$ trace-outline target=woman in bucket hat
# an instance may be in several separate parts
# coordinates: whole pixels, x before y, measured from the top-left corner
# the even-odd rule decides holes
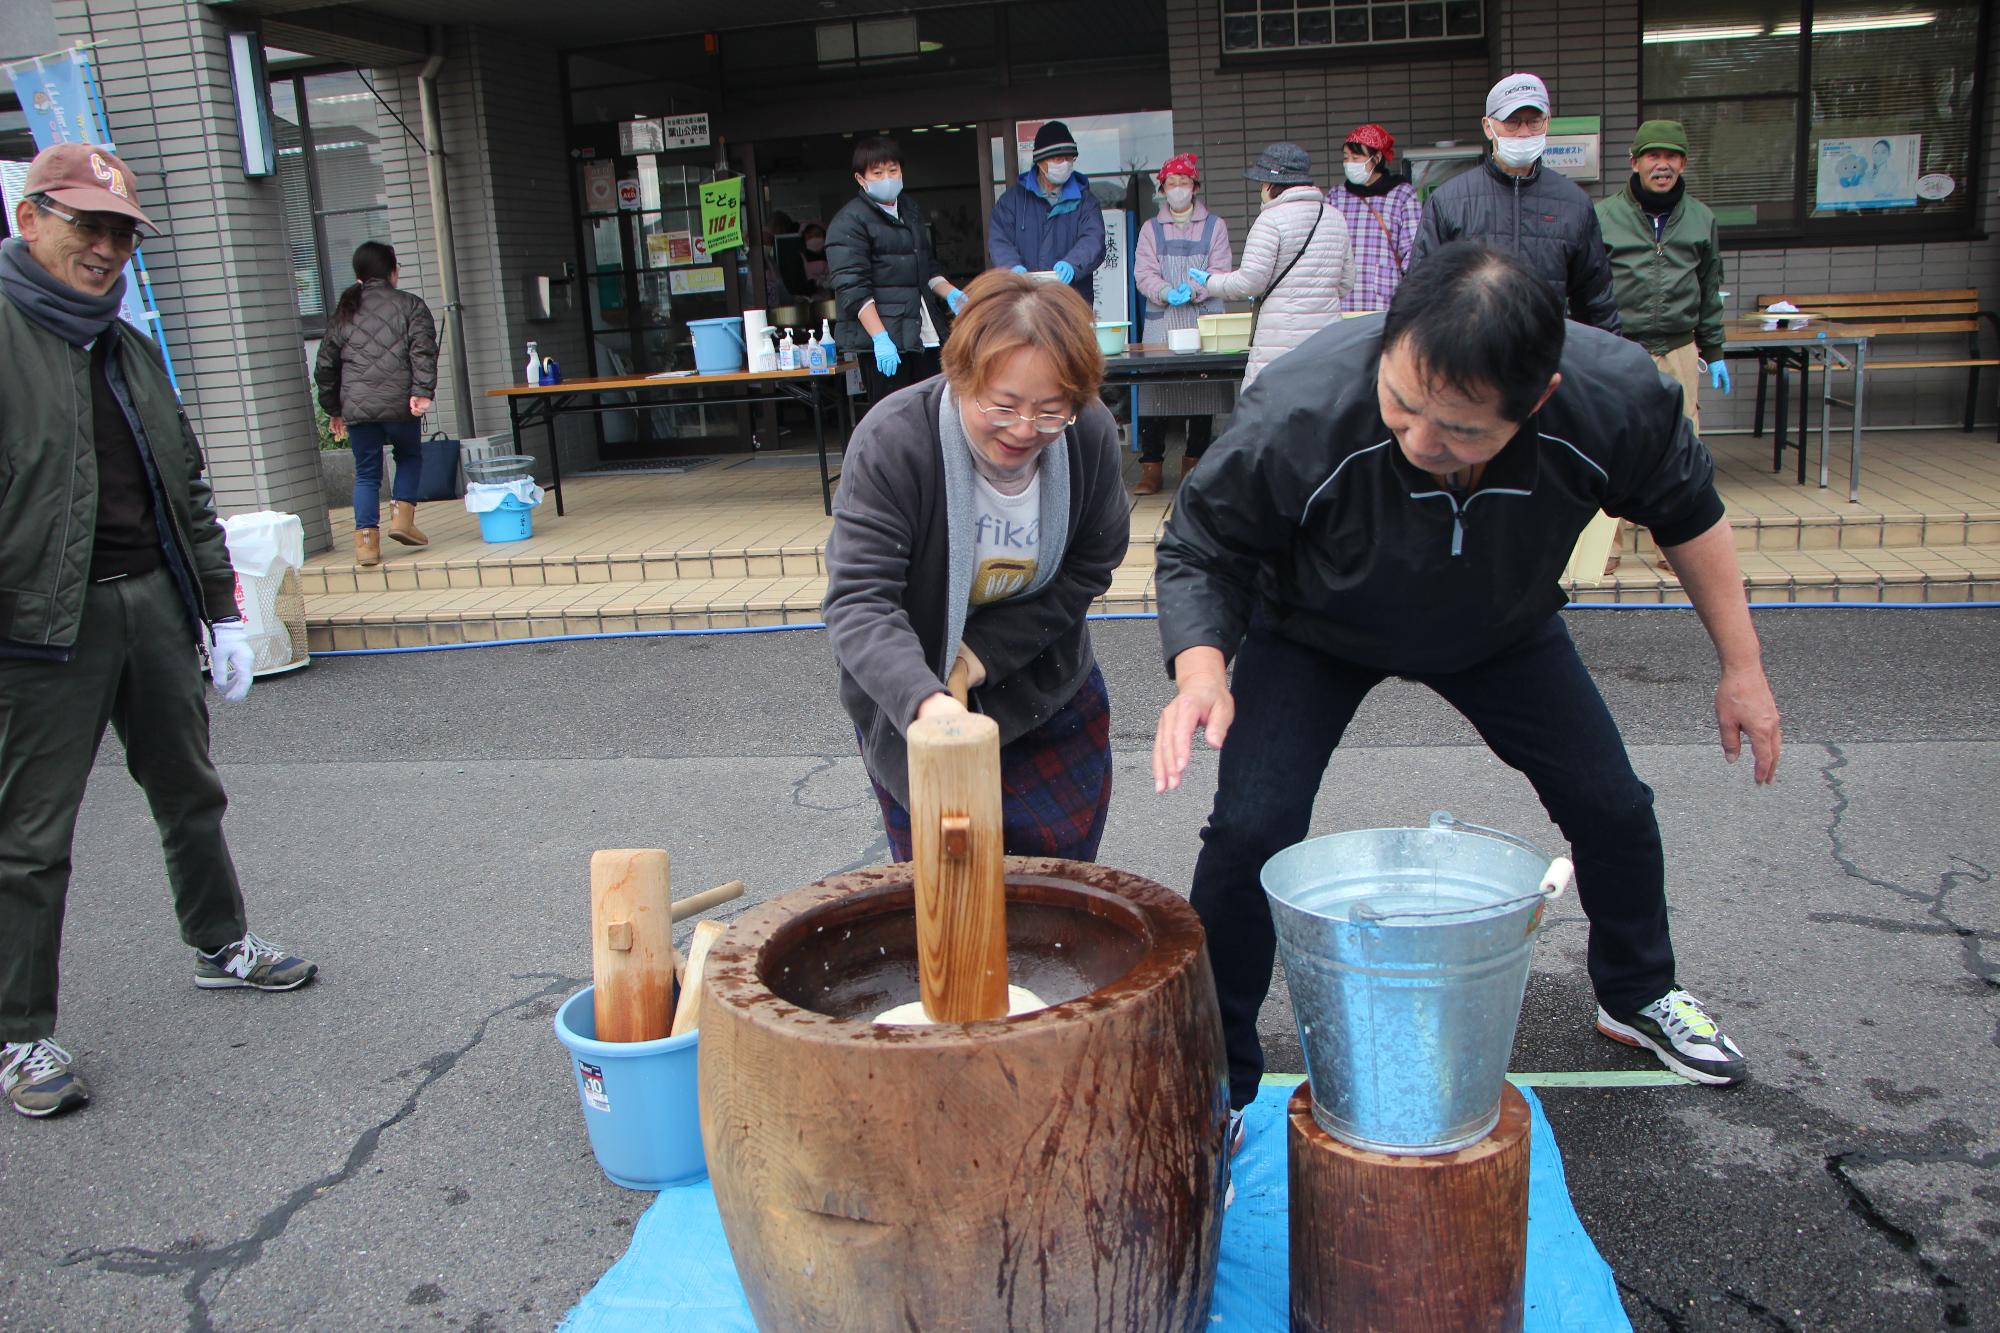
[[[1348,135],[1343,148],[1344,180],[1327,191],[1327,203],[1339,211],[1347,224],[1356,264],[1356,284],[1343,300],[1344,311],[1385,311],[1409,264],[1423,209],[1410,180],[1390,167],[1395,157],[1395,138],[1379,123],[1360,124]]]
[[[1258,302],[1253,337],[1243,383],[1247,391],[1264,366],[1340,316],[1343,299],[1355,284],[1355,263],[1345,221],[1313,183],[1310,154],[1296,143],[1282,142],[1270,144],[1244,174],[1261,185],[1261,211],[1247,237],[1240,267],[1226,274],[1191,269],[1189,279],[1205,286],[1212,297]]]
[[[1200,171],[1197,155],[1186,153],[1170,157],[1156,176],[1162,199],[1157,217],[1140,229],[1133,255],[1136,288],[1147,300],[1142,337],[1146,343],[1164,344],[1168,330],[1195,329],[1200,315],[1222,313],[1225,304],[1188,278],[1190,268],[1227,268],[1232,255],[1227,224],[1199,199]],[[1229,384],[1219,382],[1139,388],[1140,478],[1133,491],[1140,496],[1161,491],[1167,430],[1176,419],[1184,424],[1186,439],[1183,474],[1193,468],[1213,436],[1213,414],[1230,412],[1234,396]]]

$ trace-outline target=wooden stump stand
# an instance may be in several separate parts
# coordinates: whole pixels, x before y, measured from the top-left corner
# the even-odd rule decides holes
[[[1504,1090],[1499,1124],[1486,1138],[1457,1152],[1433,1156],[1392,1156],[1356,1148],[1332,1137],[1312,1118],[1310,1085],[1302,1083],[1289,1101],[1290,1327],[1299,1333],[1517,1333],[1522,1327],[1531,1117],[1524,1098],[1510,1084]]]

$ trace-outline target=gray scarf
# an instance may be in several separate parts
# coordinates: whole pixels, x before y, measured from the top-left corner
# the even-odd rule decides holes
[[[0,243],[0,292],[15,303],[30,320],[75,346],[87,347],[118,319],[127,279],[122,273],[109,292],[102,296],[90,296],[55,279],[33,257],[26,242],[16,236]]]
[[[959,648],[969,610],[976,546],[976,502],[972,445],[963,427],[955,397],[948,384],[940,397],[939,430],[946,491],[947,536],[952,559],[947,582],[947,634],[942,646],[944,670],[948,670]],[[1017,597],[1033,596],[1055,576],[1068,542],[1070,478],[1067,431],[1044,450],[1037,461],[1042,483],[1039,504],[1041,526],[1036,575]]]

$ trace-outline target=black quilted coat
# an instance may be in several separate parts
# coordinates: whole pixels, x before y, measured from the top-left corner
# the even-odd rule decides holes
[[[391,286],[386,281],[376,280],[364,284],[359,309],[349,322],[331,322],[316,359],[317,400],[329,416],[342,416],[346,421],[386,422],[411,420],[408,400],[413,396],[429,398],[435,395],[437,375],[437,343],[433,316],[422,299]]]
[[[1438,186],[1427,198],[1411,259],[1413,269],[1440,246],[1459,239],[1474,239],[1515,254],[1553,285],[1573,320],[1619,334],[1620,324],[1610,265],[1592,200],[1579,186],[1540,163],[1524,178],[1501,172],[1489,156],[1478,166]]]

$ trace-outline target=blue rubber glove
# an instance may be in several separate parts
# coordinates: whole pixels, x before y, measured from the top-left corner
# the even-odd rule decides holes
[[[1724,360],[1716,360],[1709,365],[1711,387],[1719,389],[1726,395],[1731,394],[1733,387],[1732,380]]]
[[[963,291],[954,287],[947,293],[946,302],[950,313],[956,316],[965,303],[967,297]]]
[[[1025,265],[1017,264],[1012,267],[1011,271],[1018,274],[1024,274],[1028,271]]]
[[[1188,284],[1182,284],[1168,289],[1164,296],[1165,303],[1170,306],[1180,306],[1190,303],[1192,299],[1192,293]]]
[[[1058,260],[1052,266],[1052,270],[1063,283],[1068,284],[1072,282],[1077,274],[1074,267],[1066,261]]]
[[[1197,268],[1191,268],[1187,270],[1187,278],[1194,283],[1205,285],[1209,282],[1212,275],[1209,271]]]
[[[894,341],[886,330],[872,336],[872,346],[878,372],[885,377],[893,377],[897,372],[900,362],[900,357]]]

